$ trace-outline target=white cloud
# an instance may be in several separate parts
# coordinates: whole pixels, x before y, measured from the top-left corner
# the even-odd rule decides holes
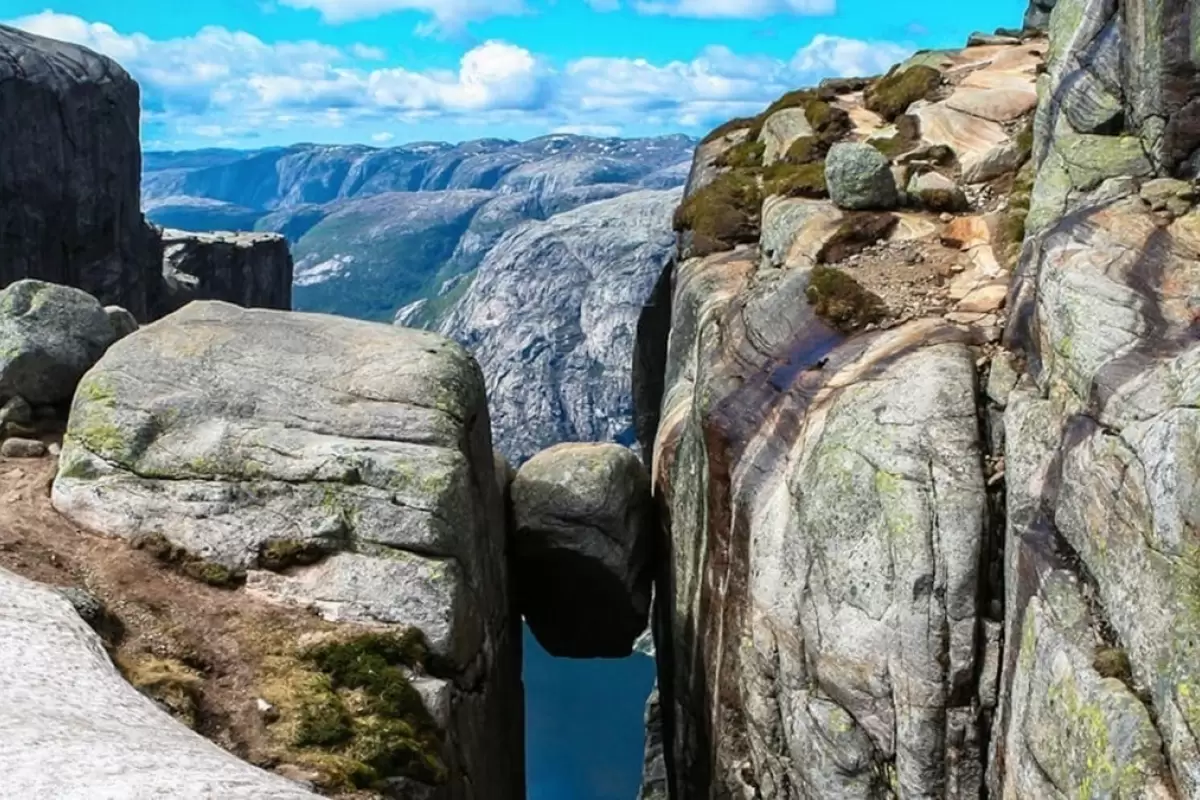
[[[464,23],[493,17],[520,14],[526,11],[525,0],[280,0],[281,4],[300,9],[311,9],[320,12],[325,21],[336,24],[356,20],[374,18],[399,11],[414,11],[426,14],[441,28],[454,29],[461,27]]]
[[[380,61],[387,59],[387,53],[384,49],[370,46],[359,43],[351,46],[350,50],[353,55],[360,59]]]
[[[879,73],[911,51],[901,45],[820,35],[788,59],[734,53],[726,47],[709,47],[692,59],[658,63],[643,59],[584,57],[558,66],[520,46],[500,41],[487,41],[465,52],[456,69],[419,70],[377,63],[377,57],[387,55],[363,44],[340,48],[317,42],[265,42],[247,33],[206,26],[191,37],[157,40],[138,33],[124,34],[107,24],[46,12],[14,21],[17,27],[90,46],[119,60],[142,84],[144,121],[153,127],[153,137],[249,137],[296,128],[312,134],[340,129],[366,139],[397,124],[421,125],[436,122],[472,127],[513,125],[604,134],[627,129],[697,130],[758,111],[781,94],[827,77]]]
[[[372,134],[371,139],[373,142],[382,144],[394,140],[395,136],[393,133],[387,132],[380,132]]]
[[[822,34],[815,36],[811,43],[796,53],[791,62],[792,70],[799,73],[821,71],[828,71],[839,77],[868,76],[884,72],[896,63],[904,59],[911,53],[911,49],[889,42],[869,42]]]
[[[637,0],[634,7],[642,14],[662,14],[681,17],[710,18],[758,19],[776,15],[827,15],[836,12],[836,0]]]
[[[621,127],[610,125],[562,125],[553,129],[550,133],[559,134],[567,134],[584,136],[603,137],[616,137],[621,135]]]

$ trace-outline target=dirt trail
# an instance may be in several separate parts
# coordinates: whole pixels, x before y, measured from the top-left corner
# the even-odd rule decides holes
[[[279,766],[258,702],[257,685],[264,658],[329,625],[306,611],[269,605],[238,591],[214,588],[171,571],[148,553],[131,548],[126,542],[85,532],[57,514],[50,501],[50,488],[55,469],[55,459],[0,459],[0,567],[51,586],[83,588],[101,600],[124,629],[118,640],[108,642],[110,655],[125,668],[155,658],[178,662],[200,674],[201,684],[197,695],[196,730],[242,758],[266,768]],[[303,770],[284,764],[277,771],[295,779],[308,777]],[[342,798],[365,796],[342,794]]]

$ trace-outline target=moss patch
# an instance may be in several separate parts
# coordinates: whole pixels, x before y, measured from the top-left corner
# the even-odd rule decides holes
[[[245,573],[196,557],[183,548],[174,545],[162,534],[152,534],[135,538],[132,543],[134,548],[148,552],[161,563],[188,577],[218,588],[235,588],[244,583]]]
[[[717,166],[738,169],[761,167],[766,145],[756,140],[747,139],[722,153],[714,162]]]
[[[267,699],[275,704],[281,715],[273,726],[285,737],[289,746],[300,749],[295,759],[321,772],[323,788],[337,792],[378,787],[388,778],[403,776],[429,784],[443,784],[448,776],[440,757],[442,737],[409,676],[424,671],[430,656],[421,633],[414,629],[401,634],[374,632],[326,641],[300,651],[291,659],[276,659],[274,680],[266,687]]]
[[[1019,257],[1026,231],[1026,221],[1029,213],[1035,174],[1032,161],[1028,159],[1015,176],[1008,194],[1008,205],[999,220],[997,227],[997,249],[1003,263],[1011,268],[1015,265]]]
[[[895,68],[865,91],[864,98],[866,107],[890,122],[906,112],[914,102],[927,98],[941,85],[942,75],[937,69],[924,65],[916,65],[903,70]]]
[[[201,674],[178,660],[148,656],[123,656],[117,658],[117,666],[128,682],[144,694],[158,702],[172,715],[191,728],[197,728],[203,681]]]
[[[737,131],[749,128],[755,124],[757,119],[753,117],[748,118],[735,118],[724,123],[714,129],[702,139],[701,144],[706,144],[721,138]]]
[[[870,324],[879,322],[886,315],[886,307],[881,298],[866,289],[841,269],[825,266],[817,266],[812,271],[806,293],[807,300],[814,308],[815,313],[836,329],[844,333],[852,333]]]
[[[828,193],[825,175],[825,161],[797,165],[786,162],[778,162],[765,170],[763,177],[763,190],[765,195],[780,195],[790,197],[802,197],[819,198],[826,197]]]
[[[737,244],[758,241],[762,196],[756,171],[734,170],[720,176],[710,184],[687,198],[675,212],[674,227],[676,231],[693,231],[693,254],[700,255],[731,248]]]
[[[258,564],[260,568],[275,571],[280,571],[296,566],[305,566],[317,563],[327,556],[327,550],[319,542],[292,540],[269,540],[260,546]]]
[[[896,215],[888,213],[859,212],[849,214],[832,236],[818,252],[817,261],[822,264],[836,263],[858,253],[889,235],[900,221]]]
[[[1115,678],[1128,686],[1132,684],[1132,669],[1129,657],[1125,650],[1118,647],[1105,646],[1097,648],[1093,662],[1093,666],[1099,675],[1106,678]]]

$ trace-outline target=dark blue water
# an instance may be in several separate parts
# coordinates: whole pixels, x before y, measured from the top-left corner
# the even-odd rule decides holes
[[[643,719],[644,705],[654,683],[654,660],[639,653],[622,660],[576,660],[552,658],[543,650],[526,627],[524,635],[524,670],[527,742],[527,800],[636,800],[641,778],[644,737]]]

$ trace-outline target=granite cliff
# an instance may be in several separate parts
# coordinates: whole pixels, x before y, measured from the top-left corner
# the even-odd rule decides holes
[[[198,237],[187,240],[188,266],[181,266],[175,257],[164,262],[162,232],[145,220],[140,210],[142,158],[139,139],[139,87],[117,63],[90,50],[0,25],[0,136],[4,157],[0,164],[0,253],[0,286],[28,277],[79,287],[104,303],[124,307],[142,322],[162,316],[191,299],[214,298],[267,307],[290,308],[291,256],[278,245],[269,259],[258,261],[257,253],[220,279],[212,268],[214,240]],[[184,237],[175,236],[172,245],[184,244]],[[202,274],[188,273],[194,265]]]
[[[642,796],[678,798],[1089,797],[1200,797],[1195,711],[1195,452],[1196,314],[1200,80],[1195,35],[1200,6],[1188,0],[1034,0],[1023,30],[974,35],[965,50],[920,53],[880,78],[826,83],[785,96],[758,117],[728,122],[700,144],[677,217],[679,250],[642,315],[633,370],[639,435],[653,455],[653,483],[662,521],[655,624],[660,690],[648,708],[647,785]]]

